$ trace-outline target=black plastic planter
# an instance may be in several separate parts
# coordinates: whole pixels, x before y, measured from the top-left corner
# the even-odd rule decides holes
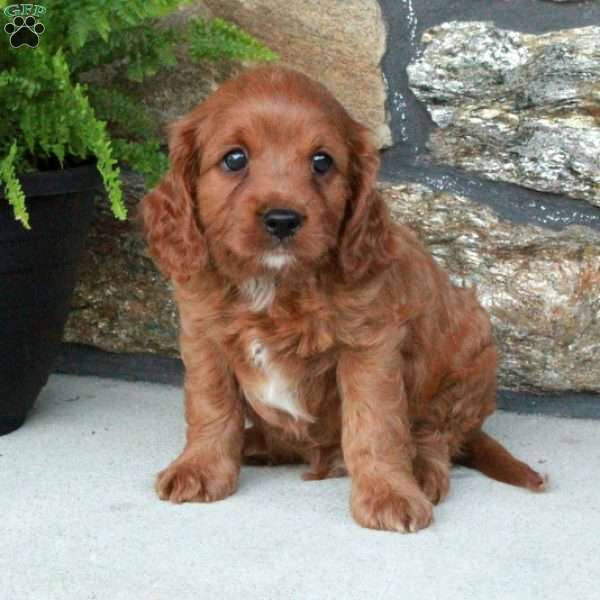
[[[45,172],[24,176],[21,180],[27,198],[26,203],[30,216],[31,230],[27,230],[14,220],[12,210],[0,190],[0,436],[18,428],[23,422],[50,374],[68,314],[80,257],[93,213],[94,189],[100,188],[100,178],[94,165],[86,165],[62,171]]]

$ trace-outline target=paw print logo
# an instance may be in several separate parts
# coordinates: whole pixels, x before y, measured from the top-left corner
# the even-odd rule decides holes
[[[39,41],[39,36],[44,32],[45,28],[41,22],[33,16],[30,15],[25,18],[21,16],[15,16],[12,21],[6,24],[4,28],[5,32],[10,35],[10,43],[13,48],[18,48],[25,45],[31,48],[37,48]]]

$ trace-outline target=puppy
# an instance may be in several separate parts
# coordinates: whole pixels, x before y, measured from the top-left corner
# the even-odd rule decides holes
[[[170,129],[170,171],[142,203],[142,217],[151,255],[173,286],[180,317],[180,347],[185,369],[186,446],[180,456],[156,478],[159,498],[177,503],[217,501],[235,492],[242,462],[274,464],[300,462],[309,464],[303,478],[312,480],[347,474],[351,477],[351,511],[358,524],[370,528],[414,533],[432,521],[432,507],[448,493],[451,463],[456,462],[475,468],[498,480],[539,492],[546,480],[480,430],[485,419],[495,409],[497,357],[489,319],[472,290],[453,286],[410,229],[392,222],[387,207],[375,188],[379,159],[368,130],[354,120],[322,85],[295,71],[275,66],[250,70],[223,86]]]

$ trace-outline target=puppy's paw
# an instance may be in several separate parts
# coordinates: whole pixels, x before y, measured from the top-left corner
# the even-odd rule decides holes
[[[450,484],[450,469],[448,465],[440,461],[430,460],[417,456],[414,462],[413,467],[414,476],[420,487],[427,497],[433,504],[437,504],[447,496]]]
[[[364,478],[357,484],[353,484],[351,503],[351,508],[354,519],[363,527],[382,530],[397,531],[405,533],[414,532],[426,527],[431,523],[433,516],[432,504],[415,483],[408,481],[399,485],[390,483],[383,479],[369,478]]]
[[[206,468],[202,461],[187,459],[177,459],[169,467],[158,474],[156,481],[155,488],[160,499],[175,503],[192,502],[212,502],[225,498],[233,493],[237,486],[239,468],[227,465],[211,465],[210,469]]]

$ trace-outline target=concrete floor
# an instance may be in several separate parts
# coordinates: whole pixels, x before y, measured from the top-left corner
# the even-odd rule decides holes
[[[181,391],[173,387],[68,376],[52,376],[24,428],[0,439],[0,600],[53,600],[324,599],[376,599],[595,600],[600,598],[600,421],[571,420],[497,413],[486,428],[521,457],[552,477],[548,493],[536,495],[489,480],[474,471],[455,469],[451,494],[437,509],[434,525],[414,536],[360,529],[351,519],[348,507],[348,479],[302,482],[300,467],[244,468],[237,494],[221,503],[174,506],[157,500],[152,488],[154,475],[176,455],[182,444],[184,432]]]

